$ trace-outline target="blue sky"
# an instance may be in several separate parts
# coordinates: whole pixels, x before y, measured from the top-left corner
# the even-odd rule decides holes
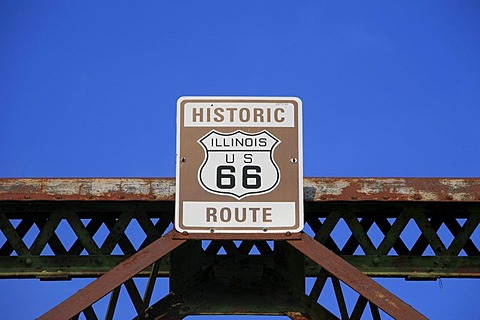
[[[0,177],[173,177],[175,173],[175,100],[184,95],[230,96],[297,96],[303,100],[304,176],[334,177],[480,177],[480,141],[477,127],[480,115],[480,3],[476,1],[186,1],[25,1],[3,0],[0,4]],[[443,289],[436,283],[418,283],[384,280],[389,288],[430,317],[437,319],[463,318],[476,320],[480,314],[475,298],[480,290],[479,280],[443,280]],[[33,318],[76,291],[74,283],[41,283],[36,280],[0,281],[1,305],[0,316],[4,319]]]

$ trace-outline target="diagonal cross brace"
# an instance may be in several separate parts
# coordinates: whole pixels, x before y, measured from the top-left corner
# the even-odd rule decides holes
[[[143,270],[185,242],[186,240],[173,239],[173,231],[158,239],[143,249],[124,261],[104,275],[82,289],[37,319],[42,320],[48,320],[53,319],[57,320],[64,319],[71,319],[88,307]]]
[[[395,319],[402,319],[421,320],[428,319],[412,307],[374,281],[350,264],[318,242],[306,234],[302,233],[301,240],[287,240],[288,243],[308,257],[320,266],[342,281]]]

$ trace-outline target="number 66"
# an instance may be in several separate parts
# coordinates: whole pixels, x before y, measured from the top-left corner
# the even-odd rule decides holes
[[[234,174],[236,169],[234,166],[228,165],[222,165],[217,167],[216,174],[217,179],[216,180],[217,187],[221,189],[233,189],[236,184],[236,178]],[[248,189],[256,189],[260,188],[261,184],[261,176],[257,173],[261,173],[261,167],[253,165],[247,165],[242,168],[242,184],[243,188]],[[254,171],[254,173],[251,172]]]

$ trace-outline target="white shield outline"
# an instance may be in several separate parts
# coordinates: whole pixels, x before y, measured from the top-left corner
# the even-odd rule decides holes
[[[273,155],[274,151],[277,146],[281,141],[272,134],[266,130],[254,133],[250,133],[239,130],[234,131],[229,133],[219,132],[215,130],[212,130],[197,141],[203,148],[205,153],[205,158],[203,162],[198,171],[197,177],[200,185],[206,191],[214,194],[223,195],[227,195],[237,199],[238,200],[249,196],[265,194],[270,192],[275,189],[278,185],[280,181],[280,172],[279,168],[274,159]],[[208,162],[209,158],[209,151],[208,147],[202,142],[212,134],[216,134],[220,136],[232,136],[238,134],[242,134],[249,137],[259,136],[265,134],[269,136],[274,142],[268,151],[269,151],[269,158],[272,165],[275,170],[276,176],[275,181],[269,188],[259,191],[255,191],[247,192],[240,194],[228,191],[219,191],[211,188],[207,186],[201,178],[202,172]],[[225,151],[226,152],[230,151],[227,148]],[[254,150],[253,152],[260,152]]]

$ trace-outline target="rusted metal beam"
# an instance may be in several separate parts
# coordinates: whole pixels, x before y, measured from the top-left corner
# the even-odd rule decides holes
[[[175,178],[83,178],[19,179],[4,178],[0,180],[0,200],[30,201],[35,200],[60,201],[70,200],[79,201],[93,201],[97,200],[106,201],[132,201],[136,200],[147,201],[174,201],[175,197]]]
[[[287,312],[286,315],[287,316],[291,319],[294,320],[309,320],[312,319],[303,314],[299,312]]]
[[[447,201],[480,201],[480,179],[476,178],[304,178],[304,197],[306,201]],[[35,200],[56,201],[74,200],[87,201],[175,201],[175,178],[85,178],[23,179],[1,178],[0,183],[0,201],[31,201]]]
[[[472,178],[465,178],[461,179],[457,178],[304,178],[304,197],[306,201],[327,201],[331,200],[342,201],[455,201],[480,201],[480,179]]]
[[[172,236],[172,231],[164,236],[158,239],[102,276],[37,319],[43,320],[52,319],[60,320],[72,318],[125,282],[186,241],[182,240],[174,240]]]
[[[306,234],[302,234],[302,241],[289,241],[287,242],[304,254],[335,277],[342,281],[395,319],[428,319],[402,300],[381,286],[373,280],[335,254],[324,246]]]

